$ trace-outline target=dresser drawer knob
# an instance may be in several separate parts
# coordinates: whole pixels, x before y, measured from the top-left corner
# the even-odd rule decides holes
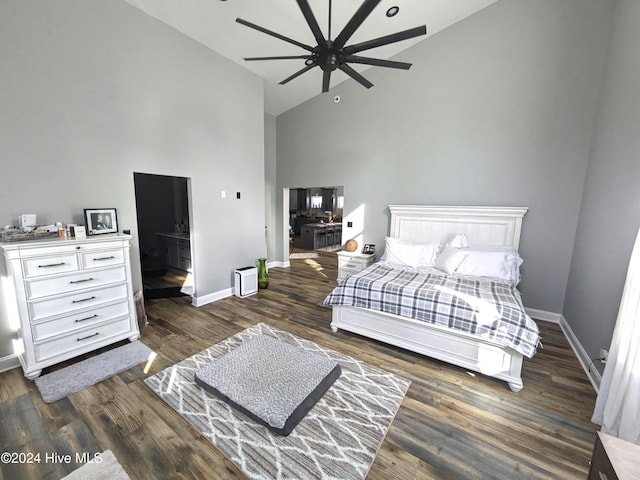
[[[80,341],[88,339],[93,337],[99,335],[99,332],[97,332],[91,335],[87,335],[89,336],[77,338],[77,341]]]
[[[75,323],[78,323],[93,319],[94,318],[99,317],[97,316],[99,315],[95,314],[81,319],[77,319],[76,318]]]
[[[66,262],[61,262],[59,263],[42,265],[38,265],[38,268],[47,268],[61,266],[66,265]]]
[[[92,296],[90,297],[78,300],[73,300],[72,302],[73,304],[80,303],[92,300],[96,298],[95,296]]]
[[[90,278],[73,281],[68,282],[71,284],[77,284],[86,282],[95,280],[91,276]]]

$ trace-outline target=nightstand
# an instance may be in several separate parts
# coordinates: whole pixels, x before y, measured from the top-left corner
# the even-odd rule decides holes
[[[588,480],[606,480],[631,479],[640,478],[640,446],[634,444],[609,435],[599,432],[594,449]]]
[[[337,253],[338,257],[338,275],[337,282],[340,283],[348,276],[363,270],[375,262],[375,254],[364,254],[356,252],[341,251]]]

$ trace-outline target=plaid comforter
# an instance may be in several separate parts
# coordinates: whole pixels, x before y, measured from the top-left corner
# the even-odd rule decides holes
[[[406,269],[385,263],[376,263],[364,270],[348,277],[327,296],[323,303],[327,306],[336,305],[350,306],[381,311],[426,322],[472,334],[500,345],[509,347],[530,358],[535,354],[539,340],[539,331],[536,323],[525,314],[519,291],[510,285],[480,277],[458,277],[435,273],[428,273],[415,269]]]

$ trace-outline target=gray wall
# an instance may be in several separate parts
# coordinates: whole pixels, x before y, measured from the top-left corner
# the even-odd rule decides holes
[[[600,347],[608,350],[616,320],[631,253],[640,222],[640,87],[640,65],[638,53],[640,42],[640,3],[636,0],[620,0],[616,8],[601,102],[581,208],[564,310],[564,316],[591,359],[597,357]]]
[[[526,307],[561,313],[594,126],[612,14],[612,2],[599,0],[511,0],[499,2],[397,55],[396,59],[415,63],[408,72],[373,67],[364,74],[376,85],[368,91],[351,80],[277,118],[278,186],[345,185],[345,216],[364,209],[362,223],[344,231],[343,240],[362,232],[364,242],[382,245],[388,229],[388,204],[514,205],[531,207],[524,222],[521,250],[524,260],[521,290]],[[334,94],[341,94],[341,103],[333,103]]]
[[[82,210],[86,207],[117,207],[121,227],[137,232],[133,172],[191,177],[192,230],[194,234],[195,292],[199,297],[232,287],[233,268],[252,263],[264,253],[264,135],[263,86],[260,78],[123,2],[98,0],[3,0],[0,4],[0,158],[3,183],[0,189],[0,224],[16,223],[19,213],[37,213],[40,222],[82,223]],[[135,289],[140,288],[140,264],[136,237],[132,254]],[[0,328],[0,358],[6,353],[8,341],[5,327]],[[221,199],[220,190],[227,190],[227,198]],[[236,201],[235,192],[240,191],[243,199]]]
[[[276,117],[265,113],[265,211],[265,220],[267,248],[266,255],[268,262],[272,262],[278,258],[277,251],[277,229],[283,224],[278,222],[281,210],[276,210],[278,194],[276,188]]]

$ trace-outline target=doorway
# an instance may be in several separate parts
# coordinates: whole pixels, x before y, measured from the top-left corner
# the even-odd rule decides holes
[[[332,252],[340,249],[342,241],[342,222],[344,202],[344,186],[326,186],[324,187],[302,187],[289,189],[289,202],[288,215],[286,219],[289,226],[290,238],[289,253],[303,254],[310,251],[327,251]]]
[[[134,172],[134,182],[140,258],[144,295],[145,299],[193,295],[193,276],[191,246],[191,221],[189,197],[190,178],[141,173]]]

